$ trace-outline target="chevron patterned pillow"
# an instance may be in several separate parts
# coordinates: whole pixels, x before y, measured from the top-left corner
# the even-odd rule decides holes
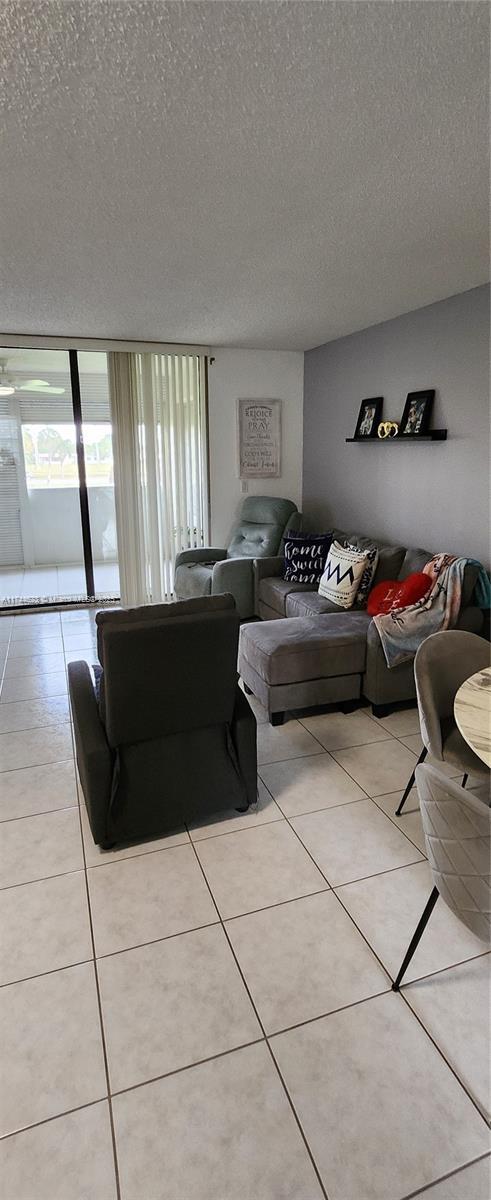
[[[367,560],[366,566],[361,577],[356,596],[356,608],[366,608],[369,594],[371,589],[378,563],[379,553],[377,546],[371,545],[363,547],[363,550],[347,541],[343,543],[345,548],[352,550],[358,553],[365,553]]]
[[[346,548],[334,541],[330,548],[324,571],[320,581],[318,591],[324,597],[344,609],[349,609],[353,607],[362,576],[367,566],[368,556],[366,552]]]

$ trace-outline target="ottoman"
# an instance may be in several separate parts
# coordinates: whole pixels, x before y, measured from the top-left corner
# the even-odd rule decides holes
[[[365,669],[367,632],[371,619],[367,612],[351,612],[272,620],[242,625],[240,633],[238,669],[245,685],[263,704],[273,725],[283,723],[284,711],[358,699],[361,694],[361,678]]]

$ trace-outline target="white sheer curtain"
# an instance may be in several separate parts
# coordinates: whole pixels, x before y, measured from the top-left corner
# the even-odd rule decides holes
[[[140,353],[112,352],[108,354],[108,364],[113,436],[115,495],[121,598],[123,605],[135,605],[166,600],[172,596],[175,554],[182,549],[205,545],[208,540],[207,448],[205,397],[205,358],[194,354]]]

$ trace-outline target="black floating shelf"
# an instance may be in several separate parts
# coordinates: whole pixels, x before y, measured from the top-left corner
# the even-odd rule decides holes
[[[423,435],[402,435],[390,438],[366,437],[350,437],[345,439],[346,442],[352,442],[368,444],[385,444],[418,443],[424,441],[443,441],[447,440],[447,429],[434,429]]]

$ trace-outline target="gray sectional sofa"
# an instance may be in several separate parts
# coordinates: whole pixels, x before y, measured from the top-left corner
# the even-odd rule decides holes
[[[348,703],[363,696],[371,702],[375,713],[380,716],[395,703],[415,698],[413,661],[388,669],[376,627],[366,611],[355,607],[347,612],[321,596],[314,585],[287,582],[283,578],[283,558],[269,557],[255,562],[255,611],[264,623],[242,626],[238,668],[247,687],[267,708],[272,723],[280,723],[286,710],[335,702]],[[413,572],[422,570],[435,551],[387,544],[375,538],[335,528],[329,531],[332,537],[359,547],[376,544],[379,549],[379,559],[373,585],[388,579],[403,579]],[[483,623],[483,613],[471,603],[479,568],[469,563],[465,569],[462,605],[457,627],[479,634]]]

